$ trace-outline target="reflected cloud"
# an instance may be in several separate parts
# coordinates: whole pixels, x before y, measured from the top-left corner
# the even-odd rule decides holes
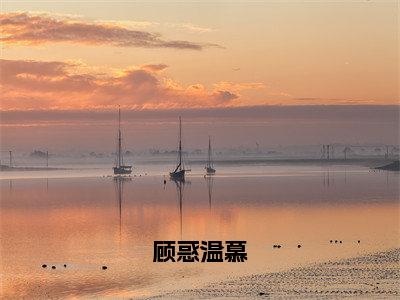
[[[155,265],[152,261],[152,246],[154,240],[218,240],[243,239],[248,241],[252,258],[246,269],[259,271],[267,266],[281,268],[284,263],[304,263],[304,258],[297,255],[276,257],[265,255],[265,244],[273,240],[282,240],[297,246],[299,236],[311,257],[332,257],[332,251],[321,246],[321,242],[338,235],[345,241],[361,239],[366,251],[380,250],[382,244],[390,246],[398,242],[398,175],[379,172],[351,173],[352,186],[343,184],[343,173],[335,172],[336,182],[333,190],[320,185],[323,169],[319,174],[307,173],[301,176],[239,177],[217,177],[218,189],[214,191],[213,178],[193,177],[189,191],[187,182],[173,182],[164,189],[161,176],[134,178],[128,183],[125,179],[93,178],[74,178],[51,180],[51,188],[46,192],[43,179],[13,180],[15,187],[10,193],[8,180],[0,181],[1,187],[0,216],[1,220],[0,235],[7,243],[2,244],[3,295],[7,297],[38,298],[49,293],[54,297],[83,297],[94,293],[119,295],[121,290],[131,297],[139,287],[145,289],[163,280],[169,281],[181,275],[189,278],[202,267],[207,272],[232,273],[231,264],[224,264],[213,270],[207,269],[211,265]],[[66,263],[69,267],[55,270],[41,269],[42,263],[62,265]],[[100,265],[108,265],[108,271],[102,271]],[[360,251],[358,245],[353,251]]]

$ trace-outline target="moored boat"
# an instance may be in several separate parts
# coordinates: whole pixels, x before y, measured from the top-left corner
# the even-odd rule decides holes
[[[182,157],[182,130],[181,117],[179,117],[179,136],[178,155],[178,159],[177,164],[174,170],[175,171],[173,171],[169,173],[172,180],[183,181],[185,180],[185,172],[190,171],[189,169],[185,169]]]
[[[205,168],[207,176],[208,175],[212,175],[216,173],[216,170],[215,170],[212,158],[211,138],[209,136],[208,153],[208,157],[207,162]]]
[[[132,172],[132,166],[130,165],[125,165],[123,159],[122,143],[121,122],[121,112],[119,107],[118,114],[118,132],[117,151],[117,155],[116,166],[113,167],[113,171],[115,175],[124,175],[131,174]]]

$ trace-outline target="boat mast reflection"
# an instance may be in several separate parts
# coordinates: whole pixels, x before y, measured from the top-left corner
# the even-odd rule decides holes
[[[112,179],[114,179],[114,182],[116,193],[118,205],[119,217],[119,239],[121,243],[122,231],[122,209],[123,193],[124,183],[132,180],[131,178],[122,176],[116,176]]]
[[[190,184],[190,182],[183,180],[178,180],[170,179],[176,184],[176,188],[178,197],[180,224],[180,237],[182,240],[183,232],[183,208],[182,206],[184,193],[184,189],[186,184]]]
[[[324,187],[328,187],[329,189],[330,185],[330,171],[329,169],[325,171],[324,170],[323,177],[323,185]]]
[[[207,176],[203,177],[205,178],[207,186],[208,192],[209,208],[211,212],[212,204],[212,194],[213,190],[214,180],[213,176]]]

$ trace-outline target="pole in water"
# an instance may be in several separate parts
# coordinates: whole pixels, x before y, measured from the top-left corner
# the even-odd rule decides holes
[[[330,145],[325,146],[327,147],[327,158],[329,161],[330,157]]]
[[[48,165],[49,159],[49,155],[47,150],[46,152],[46,166],[48,169],[49,163]]]
[[[209,139],[208,152],[208,158],[207,167],[211,167],[211,138],[209,135]]]
[[[12,152],[10,149],[9,154],[9,166],[11,169],[12,165]]]
[[[179,170],[182,170],[182,140],[181,142],[182,136],[181,120],[181,116],[179,116],[179,147],[178,151],[179,161]]]
[[[121,127],[121,113],[120,106],[118,106],[118,152],[117,157],[118,155],[117,161],[118,159],[118,167],[119,167],[123,164],[122,161],[122,155],[121,151],[122,147]]]

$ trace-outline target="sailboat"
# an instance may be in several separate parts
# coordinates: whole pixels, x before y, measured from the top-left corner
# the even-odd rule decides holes
[[[170,172],[170,177],[172,180],[183,181],[185,180],[185,173],[190,170],[184,168],[184,164],[182,158],[182,132],[181,117],[179,117],[179,137],[178,156],[178,160],[177,165],[173,172]]]
[[[130,165],[124,165],[123,159],[122,146],[121,122],[121,112],[119,107],[118,114],[118,132],[117,153],[117,160],[116,165],[113,169],[115,175],[119,175],[130,174],[132,173],[132,166]]]
[[[207,175],[211,175],[215,174],[216,170],[214,168],[212,158],[211,138],[209,137],[208,154],[208,159],[205,168]]]

